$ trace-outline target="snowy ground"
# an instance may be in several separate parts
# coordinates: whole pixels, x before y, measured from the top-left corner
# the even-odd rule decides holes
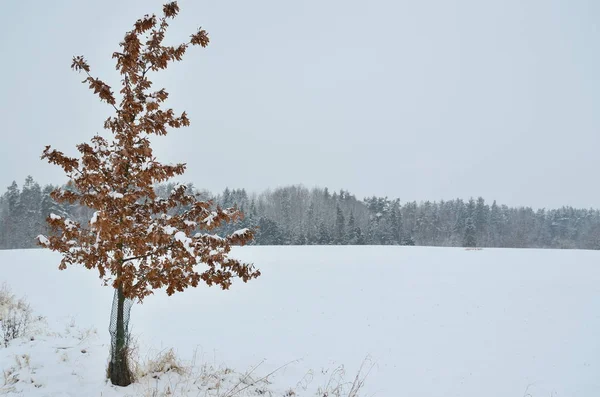
[[[184,362],[196,356],[195,375],[182,377],[172,372],[156,380],[149,374],[134,388],[117,389],[104,382],[109,339],[107,328],[113,291],[100,285],[95,273],[81,268],[57,271],[59,256],[43,250],[0,251],[0,283],[7,282],[16,295],[25,295],[36,313],[47,317],[48,331],[33,338],[14,341],[8,348],[0,348],[0,370],[19,374],[21,381],[10,386],[28,396],[139,396],[155,388],[173,387],[188,382],[193,396],[209,395],[199,378],[209,384],[219,378],[220,395],[239,382],[241,374],[259,364],[251,377],[258,378],[285,364],[291,363],[268,378],[271,383],[245,390],[257,394],[269,390],[273,396],[283,396],[291,387],[298,396],[312,396],[330,380],[339,383],[339,366],[344,365],[347,381],[351,381],[367,355],[374,364],[360,396],[400,397],[404,396],[521,397],[528,393],[533,397],[586,397],[600,394],[600,252],[582,251],[485,249],[478,252],[455,248],[394,247],[311,247],[246,247],[235,250],[237,257],[254,262],[262,271],[264,276],[247,284],[236,283],[229,292],[203,286],[168,298],[162,292],[133,307],[131,328],[138,341],[141,360],[172,347]],[[81,331],[96,327],[97,333]]]

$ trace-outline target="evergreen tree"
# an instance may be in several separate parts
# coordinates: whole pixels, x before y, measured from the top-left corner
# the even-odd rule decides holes
[[[353,212],[351,212],[348,221],[346,229],[346,238],[347,244],[352,245],[357,245],[358,243],[357,227],[355,223],[355,220]]]
[[[415,246],[416,244],[414,239],[412,236],[412,234],[408,234],[407,236],[406,234],[403,245],[408,246]]]
[[[265,217],[260,217],[258,231],[256,238],[260,245],[283,245],[284,241],[284,236],[282,231],[275,221]]]
[[[31,176],[28,176],[23,186],[20,197],[21,214],[20,223],[22,231],[22,236],[21,247],[28,247],[35,242],[35,236],[39,235],[42,230],[41,205],[42,199],[42,194],[40,186],[35,182]]]
[[[223,193],[221,200],[221,205],[226,208],[233,206],[233,200],[232,202],[231,192],[228,187],[226,187]]]
[[[244,226],[242,227],[248,228],[252,230],[257,230],[259,223],[259,218],[257,214],[257,208],[256,210],[255,200],[253,199],[250,203],[248,212],[243,214],[245,214],[244,221]],[[255,237],[249,244],[253,245],[257,245],[257,238]]]
[[[485,200],[481,197],[478,197],[474,212],[474,219],[476,231],[477,240],[480,242],[484,242],[487,238],[488,234],[488,230],[490,211],[489,206],[485,204]]]
[[[332,243],[331,235],[324,221],[319,222],[319,230],[318,243],[321,245],[328,245]]]
[[[8,249],[8,240],[9,226],[7,225],[8,221],[8,205],[4,194],[0,198],[0,249]]]
[[[402,215],[399,209],[399,203],[397,200],[393,203],[389,218],[390,236],[390,244],[397,245],[402,244],[403,239],[402,222]]]
[[[307,244],[312,245],[318,244],[319,240],[319,236],[318,227],[316,223],[315,204],[314,202],[311,202],[308,208],[306,215],[305,230],[306,228],[306,238]]]
[[[335,226],[334,243],[338,245],[343,245],[347,244],[345,226],[345,219],[343,214],[338,204],[336,207],[336,219]]]
[[[475,247],[477,246],[476,239],[476,229],[475,224],[473,220],[473,218],[469,217],[466,222],[465,233],[463,245],[465,247]]]
[[[307,240],[305,235],[303,232],[299,232],[299,233],[294,235],[292,243],[292,245],[307,245]]]
[[[429,201],[427,201],[422,204],[417,216],[416,223],[416,237],[418,242],[422,245],[434,245],[436,234],[434,223],[434,212],[435,210],[433,204]]]
[[[54,214],[64,218],[69,217],[67,212],[62,204],[55,201],[50,195],[57,187],[50,185],[46,185],[42,191],[42,199],[40,211],[40,219],[43,221],[52,214]],[[38,234],[41,233],[46,235],[50,233],[50,229],[48,224],[46,222],[42,222],[42,227]]]
[[[466,207],[463,201],[459,199],[455,203],[455,221],[453,230],[454,240],[453,245],[457,246],[461,246],[464,242],[463,243],[465,232],[466,224],[468,216]]]
[[[488,231],[488,237],[489,245],[493,247],[501,246],[500,239],[501,241],[501,233],[502,229],[501,224],[501,218],[499,206],[497,205],[496,200],[494,200],[491,207],[490,212],[490,217]]]
[[[358,225],[355,229],[356,243],[358,245],[363,245],[367,244],[367,241],[364,234],[359,226]]]
[[[3,224],[3,234],[5,237],[5,241],[6,247],[10,249],[19,248],[23,247],[24,234],[21,225],[21,220],[24,215],[24,207],[20,204],[21,193],[16,182],[14,180],[4,195],[6,206],[6,210],[5,214],[6,218]]]

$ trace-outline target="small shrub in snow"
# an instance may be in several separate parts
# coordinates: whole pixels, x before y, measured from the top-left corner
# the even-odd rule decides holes
[[[11,292],[10,289],[6,283],[4,283],[0,289],[0,310],[4,307],[8,307],[8,305],[14,301],[14,296]]]
[[[32,319],[32,311],[28,303],[23,299],[16,299],[5,283],[0,290],[0,341],[6,348],[10,341],[26,335],[29,330]]]

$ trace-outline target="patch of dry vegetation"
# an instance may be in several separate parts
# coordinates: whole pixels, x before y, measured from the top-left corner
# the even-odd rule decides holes
[[[32,310],[29,304],[23,298],[17,299],[10,289],[7,284],[3,284],[0,290],[0,342],[5,348],[13,340],[19,338],[28,334],[32,321]]]

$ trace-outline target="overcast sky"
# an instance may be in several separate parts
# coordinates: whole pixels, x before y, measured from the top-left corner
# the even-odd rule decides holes
[[[180,2],[181,16],[173,22],[168,42],[175,45],[201,26],[209,31],[211,43],[207,50],[195,46],[185,60],[153,80],[171,93],[170,106],[189,113],[193,125],[155,140],[155,153],[162,162],[187,162],[188,170],[182,179],[217,193],[228,185],[255,191],[290,184],[348,189],[360,198],[369,195],[400,197],[403,201],[482,197],[511,205],[600,207],[600,31],[600,1],[504,0],[493,1],[309,0],[192,0]],[[46,1],[23,0],[3,2],[0,18],[1,132],[0,193],[15,179],[20,185],[29,173],[42,184],[66,182],[60,169],[39,159],[45,144],[75,155],[74,146],[102,131],[102,122],[111,112],[81,83],[82,77],[69,69],[72,55],[85,55],[94,73],[118,90],[119,79],[111,55],[133,22],[146,13],[160,12],[162,2],[153,0],[101,1],[60,0]]]

